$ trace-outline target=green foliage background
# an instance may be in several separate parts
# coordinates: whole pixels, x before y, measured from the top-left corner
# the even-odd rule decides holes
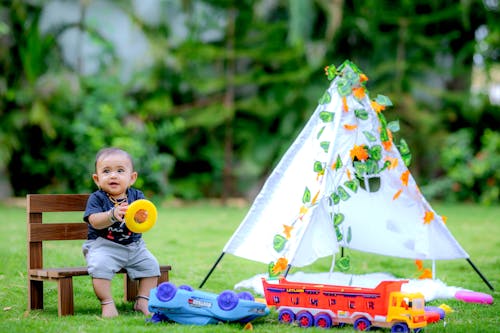
[[[387,95],[396,105],[384,115],[389,120],[399,119],[402,133],[413,152],[411,170],[427,196],[437,199],[498,203],[500,192],[500,108],[489,100],[486,90],[472,91],[473,57],[482,59],[482,73],[486,77],[498,70],[500,38],[499,7],[482,0],[459,1],[445,0],[356,1],[300,0],[278,1],[182,1],[181,10],[186,19],[187,35],[173,43],[174,32],[165,15],[154,25],[138,17],[132,1],[103,1],[118,7],[143,32],[150,44],[150,64],[127,80],[122,79],[122,63],[112,42],[98,32],[97,23],[84,15],[93,1],[80,1],[80,21],[57,26],[42,34],[39,27],[40,18],[50,1],[13,1],[0,2],[0,172],[2,195],[22,195],[35,192],[89,192],[93,187],[91,176],[95,151],[106,145],[117,145],[129,150],[135,158],[140,177],[138,184],[149,196],[189,198],[253,196],[312,113],[328,84],[322,68],[351,59],[369,76],[369,91]],[[99,72],[84,75],[79,67],[66,63],[58,40],[63,33],[77,27],[101,47],[98,54]],[[202,33],[210,28],[218,32],[220,37],[205,40]],[[170,2],[162,1],[162,10],[168,12]],[[200,5],[213,15],[199,14]],[[479,39],[477,31],[489,31]]]

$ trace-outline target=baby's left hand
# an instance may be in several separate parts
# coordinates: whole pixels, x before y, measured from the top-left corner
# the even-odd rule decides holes
[[[115,207],[115,216],[119,221],[123,221],[124,217],[125,214],[129,206],[127,202],[123,202],[125,203],[121,203],[119,206]]]

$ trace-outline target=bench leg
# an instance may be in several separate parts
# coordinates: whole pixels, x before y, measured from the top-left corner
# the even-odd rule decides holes
[[[128,277],[128,274],[124,273],[124,286],[125,288],[124,293],[124,297],[125,301],[135,301],[136,297],[137,297],[138,293],[139,282],[137,280],[133,280]]]
[[[135,301],[136,298],[138,294],[139,284],[139,283],[140,282],[129,279],[127,274],[125,272],[124,277],[124,300],[127,301]],[[160,272],[160,276],[158,279],[158,284],[169,281],[169,271],[162,271]]]
[[[43,281],[31,280],[29,280],[28,295],[28,304],[29,310],[39,309],[43,309]]]
[[[74,315],[74,301],[73,290],[72,277],[62,278],[57,280],[58,288],[58,316]]]

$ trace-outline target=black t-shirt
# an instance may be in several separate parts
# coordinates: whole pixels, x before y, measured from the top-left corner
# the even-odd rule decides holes
[[[138,240],[142,237],[142,233],[134,233],[127,228],[124,222],[116,222],[107,228],[101,229],[95,229],[89,222],[88,217],[93,214],[108,211],[115,206],[104,191],[99,190],[91,194],[87,202],[86,208],[83,219],[88,225],[88,239],[91,240],[101,237],[120,244],[126,245]],[[127,191],[128,204],[139,199],[144,199],[144,193],[134,188],[129,188]]]

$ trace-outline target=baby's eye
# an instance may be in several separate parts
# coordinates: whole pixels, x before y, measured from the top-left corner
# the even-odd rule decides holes
[[[104,169],[102,172],[106,174],[111,172],[110,171],[109,169],[108,169]]]

